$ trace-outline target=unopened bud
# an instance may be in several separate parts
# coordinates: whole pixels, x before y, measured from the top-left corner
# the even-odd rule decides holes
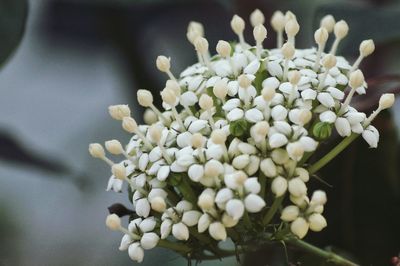
[[[206,110],[210,110],[213,106],[213,98],[206,94],[202,94],[199,100],[199,105],[201,109]]]
[[[327,54],[329,55],[325,55],[322,60],[322,64],[326,69],[330,69],[334,67],[335,65],[336,67],[337,59],[336,61],[336,56],[331,54]]]
[[[294,221],[293,221],[290,228],[291,228],[292,233],[301,239],[304,238],[307,233],[309,229],[309,225],[305,219],[301,217],[299,217]]]
[[[290,83],[294,86],[298,84],[300,80],[301,76],[300,72],[296,70],[295,70],[288,72],[288,79]]]
[[[326,43],[329,36],[327,29],[323,27],[322,27],[315,31],[314,37],[315,41],[318,45],[324,45]]]
[[[311,202],[314,204],[320,205],[324,205],[327,201],[327,197],[325,192],[321,190],[318,190],[314,191],[312,196],[311,198]]]
[[[176,96],[177,97],[175,93],[172,89],[168,88],[164,88],[161,93],[162,100],[167,104],[172,106],[175,105],[176,100]]]
[[[296,36],[299,31],[300,27],[296,19],[291,19],[286,23],[285,27],[285,31],[286,33],[289,37],[293,37]]]
[[[92,157],[96,158],[100,158],[100,159],[105,157],[105,153],[104,149],[101,144],[97,143],[93,143],[89,145],[89,152]]]
[[[203,37],[199,37],[195,40],[194,44],[196,51],[197,51],[201,54],[206,54],[208,52],[209,44],[207,40]]]
[[[267,31],[265,27],[261,24],[255,26],[253,30],[253,34],[254,38],[255,39],[257,43],[262,43],[267,36]]]
[[[379,108],[382,110],[387,109],[393,106],[395,99],[395,97],[393,93],[385,93],[380,97],[379,104]]]
[[[269,102],[274,98],[275,94],[276,93],[275,88],[267,86],[268,87],[264,87],[261,92],[262,96],[265,101]]]
[[[105,142],[105,146],[108,151],[113,154],[117,155],[121,154],[124,150],[120,142],[119,141],[114,139],[115,140],[110,140]]]
[[[188,31],[194,31],[198,33],[200,37],[204,35],[204,28],[202,24],[198,22],[194,21],[191,21],[188,25]]]
[[[239,76],[238,79],[239,86],[243,88],[248,88],[251,84],[251,80],[244,74],[243,74]]]
[[[124,180],[126,177],[126,168],[121,164],[114,164],[112,167],[112,173],[117,179]]]
[[[293,205],[290,205],[286,207],[282,210],[281,216],[281,220],[288,222],[294,221],[299,215],[299,209],[297,206]]]
[[[159,125],[155,124],[149,127],[149,134],[151,138],[154,142],[159,143],[161,139],[162,135],[162,127]]]
[[[121,120],[125,117],[129,117],[131,114],[130,107],[129,109],[128,105],[113,105],[108,107],[108,110],[111,117],[117,120]]]
[[[336,23],[334,27],[334,31],[335,37],[339,39],[343,39],[348,33],[349,29],[348,25],[344,20],[340,20],[340,21]]]
[[[152,105],[153,101],[153,97],[150,91],[142,89],[141,89],[137,91],[137,99],[139,104],[144,107],[148,107]]]
[[[373,40],[371,39],[367,40],[365,40],[361,42],[359,49],[360,53],[363,57],[366,57],[373,53],[375,49],[375,45]]]
[[[213,91],[214,95],[220,99],[225,99],[226,95],[227,95],[228,89],[227,83],[226,81],[221,79],[216,82],[213,88]]]
[[[163,197],[157,196],[159,197],[155,197],[150,201],[151,207],[154,211],[160,212],[160,213],[165,211],[166,207],[166,203]]]
[[[285,27],[285,18],[284,14],[280,11],[275,11],[271,18],[271,21],[270,21],[272,28],[276,31],[282,31]]]
[[[143,119],[146,124],[149,125],[156,123],[158,121],[158,117],[156,113],[151,109],[146,109],[143,116]]]
[[[219,222],[214,222],[210,224],[209,229],[209,233],[211,237],[218,241],[223,240],[221,241],[225,241],[227,237],[227,233],[225,228],[223,224]]]
[[[165,56],[159,55],[156,60],[156,65],[159,71],[160,70],[162,72],[168,72],[170,69],[170,59]]]
[[[321,19],[320,26],[326,29],[328,33],[332,32],[334,28],[336,22],[333,16],[331,15],[326,15]]]
[[[191,140],[192,146],[195,148],[199,148],[203,147],[203,146],[205,142],[205,138],[199,133],[196,133],[192,135]]]
[[[135,120],[131,117],[124,117],[122,121],[122,126],[124,130],[130,133],[135,133],[137,129],[138,126]]]
[[[308,218],[310,230],[314,231],[315,232],[319,232],[327,226],[327,224],[326,220],[321,214],[317,213],[312,213]]]
[[[221,40],[219,41],[218,42],[216,48],[217,53],[222,57],[229,57],[231,52],[231,47],[229,43],[225,41]]]
[[[121,227],[121,219],[115,214],[111,214],[107,216],[106,221],[106,225],[109,229],[114,230],[119,230]]]
[[[179,83],[175,80],[167,80],[165,88],[167,88],[173,90],[176,96],[179,97],[181,93],[181,89]]]
[[[282,46],[281,51],[285,59],[292,59],[295,53],[295,49],[292,43],[288,42],[287,42]]]
[[[215,129],[211,134],[211,139],[213,143],[220,145],[225,144],[227,137],[223,130],[221,129]]]
[[[251,14],[250,17],[250,21],[252,26],[255,27],[258,25],[264,24],[265,20],[265,18],[263,14],[259,9],[255,9]]]
[[[364,76],[361,70],[356,70],[350,74],[349,80],[349,84],[351,88],[355,89],[362,86],[364,82]]]
[[[239,16],[238,15],[234,15],[231,21],[231,27],[235,34],[239,34],[238,35],[243,33],[245,27],[245,23],[243,19]]]

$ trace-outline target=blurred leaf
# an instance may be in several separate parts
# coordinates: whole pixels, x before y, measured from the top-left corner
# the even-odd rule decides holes
[[[319,26],[319,22],[322,17],[327,14],[332,14],[337,21],[343,19],[348,23],[350,28],[349,35],[341,42],[340,49],[342,54],[358,54],[358,44],[365,39],[373,39],[377,45],[382,44],[400,39],[400,28],[398,23],[398,19],[400,16],[400,6],[399,4],[382,7],[378,7],[373,5],[368,5],[364,2],[355,2],[345,1],[339,2],[333,1],[319,6],[316,11],[314,23],[315,28]]]
[[[0,62],[1,67],[17,47],[22,38],[25,27],[27,17],[28,9],[28,5],[27,0],[0,0]]]

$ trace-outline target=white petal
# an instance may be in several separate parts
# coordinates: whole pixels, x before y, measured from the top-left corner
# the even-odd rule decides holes
[[[201,233],[202,233],[207,230],[211,222],[211,217],[206,213],[205,213],[199,218],[198,225],[198,232]]]
[[[182,148],[186,147],[191,145],[191,140],[192,134],[190,132],[186,131],[186,132],[179,134],[176,139],[177,143],[178,146]]]
[[[182,240],[185,241],[189,239],[189,231],[187,226],[181,222],[180,223],[174,224],[172,227],[172,233],[174,237],[178,240]]]
[[[238,92],[239,86],[238,81],[229,81],[227,87],[228,85],[228,95],[232,97],[236,95]]]
[[[206,127],[208,123],[208,121],[204,120],[199,120],[192,122],[189,127],[188,130],[189,131],[192,133],[196,133],[200,131]]]
[[[145,217],[147,217],[149,215],[150,211],[150,205],[146,197],[141,199],[137,200],[135,204],[135,210],[138,216]]]
[[[141,263],[143,261],[144,255],[144,251],[142,247],[140,247],[139,243],[134,243],[130,245],[128,249],[128,254],[130,258],[134,261]]]
[[[182,222],[188,226],[190,227],[195,225],[198,223],[200,216],[201,218],[202,213],[198,211],[193,210],[184,212],[182,218]]]
[[[270,87],[276,89],[279,87],[280,81],[275,77],[270,77],[266,79],[262,82],[262,86],[263,88],[266,87]]]
[[[335,127],[339,135],[343,137],[350,136],[351,132],[351,127],[349,122],[346,118],[340,117],[336,119],[335,126]]]
[[[160,227],[161,237],[163,239],[167,238],[171,232],[172,228],[172,221],[169,219],[167,219],[162,222]]]
[[[328,93],[327,93],[321,92],[323,93],[319,93],[317,97],[318,101],[323,105],[329,108],[333,107],[335,104],[335,102],[332,96]]]
[[[277,148],[285,145],[286,143],[287,145],[288,140],[286,136],[280,133],[274,133],[269,139],[269,143],[272,149],[273,148]]]
[[[267,63],[267,69],[271,76],[282,77],[283,75],[283,70],[280,64],[276,61],[272,61]]]
[[[367,143],[368,143],[371,148],[377,148],[379,140],[379,135],[378,135],[371,130],[367,129],[363,131],[362,136]]]
[[[258,59],[255,59],[257,60],[253,60],[248,66],[247,65],[243,71],[244,74],[251,74],[255,75],[260,67],[260,63]]]
[[[322,122],[330,123],[334,123],[336,120],[336,114],[334,112],[327,110],[329,111],[326,111],[322,113],[321,113],[319,117]]]
[[[255,123],[264,119],[262,112],[255,108],[253,108],[251,109],[246,111],[245,116],[246,120],[248,120],[250,122]]]
[[[145,249],[151,249],[157,246],[158,242],[160,238],[159,237],[156,233],[152,232],[148,233],[144,233],[140,241],[140,243],[144,250]]]
[[[244,114],[244,111],[243,110],[239,108],[236,108],[232,110],[227,114],[227,119],[230,121],[235,121],[239,119],[243,118]]]
[[[140,230],[145,233],[154,230],[154,229],[156,225],[156,221],[155,221],[154,217],[148,217],[141,222],[139,226]]]
[[[317,91],[316,91],[312,89],[306,89],[301,92],[301,95],[304,100],[314,100],[317,96]]]
[[[279,87],[279,90],[284,93],[289,94],[291,94],[293,90],[293,88],[292,84],[288,82],[283,82],[285,83],[281,83]]]
[[[251,194],[247,195],[244,201],[245,205],[247,211],[251,213],[256,213],[262,210],[262,208],[264,208],[266,204],[264,200],[259,196],[255,194]]]
[[[198,102],[198,99],[195,93],[191,91],[188,91],[184,93],[180,96],[180,102],[182,106],[192,106]]]
[[[236,169],[243,169],[249,164],[250,160],[250,158],[248,154],[245,154],[238,156],[233,159],[232,164]]]
[[[301,239],[306,235],[309,229],[309,225],[305,219],[301,217],[298,217],[296,220],[291,223],[291,230],[293,234],[294,234]]]
[[[129,236],[131,235],[126,234],[122,237],[121,242],[119,248],[120,252],[121,251],[127,250],[129,246],[133,241],[131,237]]]
[[[244,211],[244,205],[242,201],[237,199],[232,199],[228,201],[226,205],[226,210],[227,214],[231,216],[232,218],[236,220],[240,219],[243,215]]]
[[[272,160],[271,158],[266,158],[261,162],[260,167],[261,171],[263,172],[265,176],[270,177],[275,177],[277,174],[277,170],[276,166]]]
[[[287,188],[287,180],[284,178],[280,176],[277,177],[273,179],[275,180],[272,181],[271,188],[272,191],[276,196],[277,197],[281,196],[286,192]]]
[[[330,87],[326,90],[332,95],[332,97],[338,100],[343,100],[345,95],[344,92],[334,87]]]
[[[227,235],[226,230],[223,224],[219,222],[214,222],[210,224],[209,229],[209,233],[211,237],[218,241],[223,240],[221,241],[225,241],[227,237]]]
[[[190,166],[188,171],[188,175],[191,180],[195,182],[199,182],[199,180],[203,177],[204,173],[204,169],[202,165],[196,164],[194,164]]]
[[[165,181],[169,175],[170,171],[170,167],[168,166],[161,166],[157,174],[157,179],[161,181]]]
[[[276,121],[283,120],[285,119],[288,113],[288,110],[284,107],[281,105],[277,105],[272,108],[271,113],[272,118]]]
[[[141,171],[144,171],[146,168],[149,161],[149,155],[145,153],[139,158],[138,167]]]
[[[303,147],[305,152],[310,152],[315,151],[319,143],[312,138],[307,136],[302,136],[299,140]]]

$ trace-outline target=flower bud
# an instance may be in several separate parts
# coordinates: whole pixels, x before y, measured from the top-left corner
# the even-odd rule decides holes
[[[123,153],[124,150],[121,144],[118,140],[108,140],[110,141],[106,141],[105,144],[106,149],[111,153],[115,155],[119,155],[119,154]]]
[[[135,120],[131,117],[124,117],[122,121],[122,126],[124,130],[130,133],[135,133],[138,127],[138,126]]]
[[[175,93],[172,89],[168,88],[164,88],[161,93],[162,100],[167,104],[173,106],[175,105],[176,101],[176,97],[177,97]]]
[[[322,214],[324,210],[324,206],[322,205],[318,205],[314,207],[314,211],[315,213],[319,213]]]
[[[272,28],[276,31],[282,31],[285,27],[285,18],[284,14],[280,11],[275,11],[272,16],[270,21]]]
[[[150,125],[156,123],[158,121],[158,117],[156,113],[152,110],[148,108],[148,109],[145,110],[143,117],[144,122],[148,125]]]
[[[213,143],[218,144],[220,145],[225,144],[227,137],[223,130],[221,129],[217,129],[213,131],[211,135],[211,139]]]
[[[225,41],[221,40],[219,40],[217,44],[216,49],[217,52],[220,56],[225,58],[230,56],[231,52],[231,47],[229,43]]]
[[[317,213],[312,213],[308,218],[309,225],[310,229],[311,230],[315,232],[320,232],[321,230],[327,226],[327,224],[326,220],[321,214]]]
[[[255,27],[258,25],[264,24],[265,20],[265,18],[263,14],[259,9],[255,9],[251,14],[250,17],[250,21],[252,26]]]
[[[140,247],[139,243],[134,243],[130,245],[128,249],[128,254],[129,256],[132,260],[137,262],[140,263],[143,261],[144,256],[144,252],[142,247]]]
[[[121,221],[120,217],[119,217],[115,214],[111,214],[107,216],[106,221],[106,225],[110,230],[114,230],[115,231],[120,229],[121,227]]]
[[[220,80],[216,82],[213,88],[213,92],[215,96],[222,100],[226,97],[228,90],[227,82],[223,80]]]
[[[167,219],[162,222],[160,227],[161,239],[164,239],[168,237],[171,232],[172,228],[172,221],[169,219]]]
[[[271,153],[271,157],[273,161],[277,164],[284,164],[289,160],[289,156],[286,150],[284,149],[274,149]]]
[[[194,21],[190,21],[188,25],[188,29],[186,30],[190,31],[194,31],[198,33],[200,37],[204,35],[204,28],[202,24],[198,22]]]
[[[282,46],[281,51],[285,59],[292,59],[295,53],[295,49],[292,43],[288,42],[287,42]]]
[[[205,164],[204,169],[204,174],[209,177],[216,177],[220,175],[224,170],[222,163],[214,159],[211,159]]]
[[[326,29],[328,33],[332,32],[334,28],[336,22],[333,16],[331,15],[326,15],[321,19],[320,26]]]
[[[225,209],[228,215],[232,217],[233,219],[238,220],[243,216],[244,212],[244,205],[242,201],[237,199],[232,199],[227,202]]]
[[[152,232],[148,233],[144,233],[140,241],[141,247],[146,250],[152,249],[152,248],[156,247],[160,238],[159,237],[156,233]]]
[[[232,29],[233,30],[235,34],[239,35],[243,33],[245,27],[245,23],[243,19],[237,15],[234,15],[231,21],[231,25]]]
[[[178,223],[173,225],[172,228],[172,233],[175,238],[179,240],[185,241],[189,239],[189,231],[187,226],[181,222]]]
[[[334,31],[335,37],[339,39],[343,39],[348,33],[349,29],[348,25],[344,20],[340,20],[340,21],[336,23],[334,27]]]
[[[166,203],[163,197],[157,196],[158,197],[154,197],[150,202],[151,206],[151,209],[157,212],[159,212],[161,213],[165,211],[166,207]]]
[[[332,127],[331,124],[323,122],[319,122],[315,124],[312,131],[314,136],[318,139],[322,140],[326,139],[330,137],[332,131]]]
[[[260,169],[263,173],[266,176],[271,178],[276,176],[277,174],[277,170],[276,166],[272,160],[271,158],[267,158],[262,161],[261,161],[260,165]]]
[[[203,37],[199,37],[195,40],[194,44],[196,51],[197,51],[201,54],[206,54],[208,52],[209,44],[207,40]]]
[[[301,239],[304,238],[307,233],[309,229],[309,225],[305,219],[301,217],[299,217],[291,223],[291,229],[292,233]]]
[[[159,143],[161,139],[162,133],[162,127],[160,125],[154,124],[153,125],[149,127],[149,135],[152,140],[157,143]]]
[[[303,181],[299,178],[294,178],[290,180],[288,184],[288,189],[291,194],[296,197],[301,197],[307,194],[307,188]]]
[[[168,80],[167,79],[165,88],[170,89],[174,92],[177,97],[179,97],[181,93],[181,89],[179,83],[175,80]]]
[[[215,192],[211,189],[205,189],[200,195],[197,202],[198,206],[203,210],[209,210],[214,207]]]
[[[253,34],[254,38],[255,39],[257,43],[262,43],[267,36],[267,31],[265,27],[261,24],[255,26],[253,30]]]
[[[269,144],[271,148],[276,148],[284,146],[288,141],[287,137],[283,134],[279,133],[274,133],[276,134],[272,134],[269,138]]]
[[[305,168],[297,167],[295,170],[295,176],[299,178],[304,182],[308,182],[309,178],[309,173]]]
[[[231,228],[235,226],[236,226],[236,224],[240,221],[234,219],[230,216],[228,214],[224,213],[222,217],[222,220],[221,221],[223,225],[227,228]]]
[[[350,74],[349,80],[349,84],[351,88],[355,89],[362,86],[364,82],[364,76],[361,70],[356,70]]]
[[[129,109],[128,105],[113,105],[108,107],[108,110],[111,117],[117,120],[121,120],[125,117],[129,117],[131,114],[130,107]]]
[[[330,69],[336,66],[337,60],[336,61],[336,56],[331,54],[327,54],[329,55],[325,55],[322,60],[322,64],[325,68],[329,70]]]
[[[213,98],[206,94],[202,94],[199,100],[199,105],[201,109],[206,110],[210,110],[213,106]]]
[[[293,37],[296,36],[299,31],[300,28],[298,23],[296,19],[291,19],[286,23],[285,27],[285,31],[286,33],[289,37]]]
[[[190,227],[195,225],[198,223],[200,216],[201,218],[202,213],[198,211],[192,210],[184,212],[184,213],[182,217],[182,222],[188,226]]]
[[[276,195],[274,196],[279,197],[281,196],[286,192],[288,184],[286,179],[280,176],[277,177],[273,179],[271,186],[271,191]]]
[[[239,86],[243,88],[248,88],[251,84],[251,80],[244,74],[243,74],[239,76],[238,79]]]
[[[289,10],[285,13],[285,23],[286,23],[291,20],[293,19],[297,20],[297,19],[294,13]]]
[[[170,59],[165,56],[159,55],[156,60],[156,65],[159,71],[163,72],[167,72],[170,71]]]
[[[205,142],[205,138],[199,133],[196,133],[192,135],[191,140],[192,146],[197,149],[198,148],[199,148],[203,147]]]
[[[295,70],[288,72],[288,79],[290,83],[294,86],[295,86],[299,83],[301,76],[300,72],[296,70]]]
[[[117,178],[121,180],[122,180],[126,178],[126,168],[121,164],[114,164],[112,167],[112,174]]]
[[[380,97],[379,104],[379,108],[382,110],[387,109],[393,106],[395,99],[395,97],[393,93],[385,93]]]
[[[244,201],[245,206],[246,210],[250,213],[255,213],[259,212],[264,208],[266,204],[264,200],[259,196],[255,194],[250,194],[248,195],[247,195]]]
[[[210,214],[204,213],[199,219],[197,227],[199,228],[197,229],[199,233],[203,233],[209,226],[211,222],[211,219],[209,215]]]
[[[227,233],[225,228],[223,224],[219,222],[214,222],[210,224],[209,229],[209,233],[211,237],[218,241],[223,240],[221,241],[225,241],[227,237]]]
[[[105,157],[105,153],[104,149],[101,144],[97,143],[93,143],[89,145],[89,152],[91,156],[95,158],[99,158],[101,159]]]
[[[268,87],[264,87],[261,92],[263,98],[266,102],[270,102],[274,97],[276,92],[275,93],[275,88],[267,86]]]
[[[374,41],[371,39],[367,40],[365,40],[361,42],[359,49],[360,53],[361,56],[366,57],[373,53],[375,49]]]
[[[259,122],[258,122],[251,128],[250,133],[255,142],[260,142],[265,140],[270,127],[267,121],[261,121]]]
[[[314,37],[315,41],[318,45],[324,45],[326,43],[329,36],[327,29],[323,27],[322,27],[315,31]]]
[[[290,201],[300,208],[305,208],[309,204],[309,200],[307,196],[296,197],[291,194],[290,195]]]
[[[313,204],[324,205],[327,201],[327,197],[325,192],[321,190],[318,190],[314,191],[312,196],[311,201]]]
[[[137,91],[137,99],[139,104],[144,107],[148,107],[152,105],[153,101],[153,97],[150,91],[142,89],[141,89]]]
[[[290,205],[286,207],[282,210],[281,216],[281,220],[288,222],[294,221],[299,215],[299,211],[300,212],[298,207],[294,205]]]
[[[335,127],[339,135],[343,137],[350,136],[351,134],[351,127],[349,122],[346,118],[340,117],[336,119],[335,123]]]
[[[294,143],[289,143],[286,147],[286,149],[290,158],[296,161],[300,161],[303,156],[304,152],[304,149],[301,143],[299,142],[292,142]]]

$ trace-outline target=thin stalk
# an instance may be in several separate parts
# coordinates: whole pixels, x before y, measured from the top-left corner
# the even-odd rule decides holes
[[[268,225],[271,221],[281,205],[282,202],[284,198],[284,195],[281,196],[276,198],[275,199],[272,205],[265,216],[264,215],[263,222],[264,226]]]
[[[351,135],[345,138],[335,147],[323,157],[318,161],[308,168],[308,170],[310,174],[314,174],[316,172],[328,163],[334,158],[341,152],[351,143],[360,135],[358,134],[352,133]]]
[[[157,246],[173,250],[180,253],[185,253],[185,254],[190,252],[191,250],[189,247],[184,244],[173,242],[166,240],[160,239]]]

